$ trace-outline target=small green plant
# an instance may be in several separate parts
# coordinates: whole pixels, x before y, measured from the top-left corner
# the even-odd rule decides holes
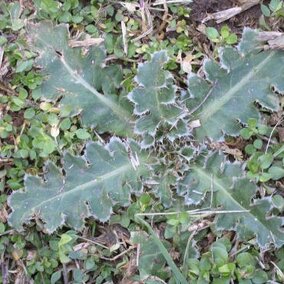
[[[231,256],[231,250],[232,248],[230,240],[226,238],[221,238],[212,244],[209,252],[203,253],[200,259],[193,258],[189,259],[188,264],[189,268],[188,272],[190,283],[196,284],[199,283],[215,283],[213,284],[229,283],[232,281],[238,281],[237,283],[243,284],[248,283],[256,284],[267,283],[268,279],[269,279],[267,274],[258,264],[257,258],[251,252],[241,252]]]
[[[269,4],[268,5],[262,4],[261,3],[261,8],[262,14],[266,17],[274,17],[278,18],[280,17],[284,17],[284,2],[281,0],[271,0]]]
[[[231,32],[230,28],[226,25],[223,25],[219,33],[216,28],[212,27],[207,27],[205,31],[207,36],[209,40],[215,43],[222,45],[232,45],[237,43],[238,39],[236,34],[232,32]]]
[[[250,143],[245,146],[245,151],[250,157],[247,163],[248,173],[248,177],[257,181],[264,182],[271,180],[278,180],[284,177],[283,163],[284,159],[284,145],[276,143],[271,144],[273,137],[271,137],[273,130],[265,125],[258,123],[256,119],[249,119],[247,128],[242,129],[240,133],[242,137],[250,142]]]
[[[57,20],[60,22],[69,22],[74,24],[78,24],[82,22],[84,18],[82,14],[83,13],[78,10],[82,7],[81,6],[78,0],[68,0],[61,3],[59,1],[49,0],[43,1],[35,0],[34,3],[35,7],[37,10],[37,16],[39,19],[43,19],[48,18],[53,20]]]
[[[264,247],[273,242],[275,246],[281,246],[284,240],[279,227],[282,221],[277,214],[268,220],[265,209],[269,202],[266,198],[252,203],[258,188],[246,178],[241,166],[228,161],[225,156],[217,153],[199,151],[191,144],[192,150],[185,154],[186,144],[191,135],[198,142],[202,143],[207,136],[213,139],[222,139],[225,134],[237,136],[241,129],[241,125],[247,117],[255,117],[259,114],[254,102],[276,111],[279,107],[278,99],[273,90],[267,95],[267,85],[276,84],[280,90],[282,82],[279,78],[282,69],[281,60],[283,54],[270,52],[254,53],[256,47],[251,45],[247,38],[257,37],[257,32],[246,30],[239,50],[230,47],[224,48],[220,54],[221,65],[213,61],[206,61],[203,67],[206,79],[192,73],[189,77],[188,91],[181,96],[177,96],[173,75],[164,68],[169,59],[165,51],[155,52],[149,61],[138,66],[134,89],[126,96],[113,95],[120,90],[123,73],[116,64],[104,65],[105,55],[101,46],[92,47],[90,57],[68,46],[68,30],[66,25],[53,25],[47,22],[30,26],[30,36],[36,51],[41,51],[36,63],[48,74],[40,87],[35,90],[46,106],[52,102],[59,103],[59,117],[52,112],[46,114],[51,136],[42,131],[34,131],[36,138],[32,145],[52,154],[57,142],[59,120],[80,113],[81,123],[86,126],[94,127],[99,134],[107,132],[119,135],[125,139],[112,137],[107,144],[100,141],[87,143],[84,156],[74,154],[70,151],[64,154],[61,168],[56,159],[47,161],[43,184],[41,177],[27,176],[25,180],[25,191],[13,192],[8,201],[12,211],[9,218],[10,224],[19,230],[38,212],[47,232],[53,233],[63,222],[76,229],[81,229],[84,225],[84,219],[91,216],[101,221],[110,219],[114,206],[129,206],[131,196],[140,195],[145,188],[150,188],[165,207],[170,207],[176,198],[182,197],[187,205],[211,206],[228,210],[235,210],[239,213],[227,219],[217,216],[215,220],[217,229],[231,228],[231,221],[240,225],[235,228],[240,237],[256,236],[259,246]],[[76,130],[75,134],[78,139],[89,138],[89,133],[84,130]],[[251,228],[250,233],[242,231],[242,225]],[[80,179],[73,179],[77,172],[81,172]],[[261,82],[256,89],[254,83],[255,79]],[[251,96],[242,96],[248,89]],[[78,200],[70,207],[70,200]],[[58,35],[64,40],[58,44]],[[80,72],[76,69],[80,61]],[[105,78],[112,78],[111,84]],[[71,214],[76,209],[78,214]],[[68,108],[68,114],[63,115]]]
[[[261,10],[262,14],[259,20],[259,23],[261,27],[267,30],[271,30],[271,28],[273,25],[277,25],[277,22],[279,22],[279,19],[283,19],[284,15],[284,2],[281,0],[271,0],[268,5],[262,4],[261,5]]]
[[[259,105],[267,111],[279,111],[278,90],[283,90],[283,52],[260,51],[263,44],[258,42],[258,32],[246,28],[238,48],[231,47],[239,40],[227,25],[218,30],[208,27],[206,33],[211,42],[216,43],[215,53],[218,61],[206,60],[197,76],[187,68],[188,80],[179,65],[184,57],[199,67],[199,58],[204,56],[191,35],[190,22],[190,9],[185,5],[174,4],[182,1],[126,1],[33,0],[22,6],[21,1],[0,1],[0,67],[5,83],[0,85],[0,228],[1,278],[33,283],[125,283],[139,281],[147,284],[160,283],[229,283],[233,281],[243,284],[267,283],[269,278],[283,283],[283,250],[275,250],[266,258],[269,248],[284,246],[283,225],[284,199],[280,189],[283,175],[284,146],[278,143],[272,128],[261,124],[258,119],[249,119],[247,128],[241,129],[249,117],[259,118]],[[207,141],[223,141],[227,135],[239,138],[240,133],[245,140],[246,163],[235,162],[221,153],[207,148]],[[271,1],[267,7],[271,19],[281,20],[283,7],[282,1]],[[90,38],[104,39],[104,43],[87,46]],[[85,46],[72,48],[74,40]],[[150,34],[143,34],[147,28],[154,28]],[[68,231],[67,227],[72,227],[81,232]],[[251,246],[265,251],[261,254]]]

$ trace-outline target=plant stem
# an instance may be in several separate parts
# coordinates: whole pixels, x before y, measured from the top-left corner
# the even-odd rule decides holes
[[[155,243],[158,247],[160,250],[166,261],[170,267],[175,277],[177,282],[175,283],[180,284],[188,284],[188,282],[183,275],[174,262],[167,250],[150,225],[137,214],[135,216],[137,221],[147,228],[153,239]]]

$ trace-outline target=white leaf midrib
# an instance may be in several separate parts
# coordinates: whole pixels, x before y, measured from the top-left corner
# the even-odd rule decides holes
[[[203,124],[215,114],[216,112],[221,111],[224,105],[233,98],[235,94],[249,82],[252,78],[256,74],[260,71],[275,54],[275,52],[271,52],[267,57],[251,69],[239,82],[229,89],[226,93],[221,95],[220,98],[215,98],[215,100],[202,109],[202,111],[200,115],[200,120],[201,120]]]
[[[92,93],[104,104],[114,112],[117,116],[121,118],[122,120],[126,121],[131,118],[130,117],[129,113],[127,112],[116,103],[109,99],[104,95],[100,93],[85,80],[84,81],[83,77],[78,74],[78,72],[74,71],[69,65],[64,58],[65,57],[61,55],[60,60],[65,68],[72,78],[86,89]]]
[[[274,235],[258,218],[250,212],[249,208],[244,208],[239,202],[235,200],[232,196],[220,182],[219,183],[217,179],[213,179],[213,184],[217,186],[218,189],[217,190],[222,192],[221,194],[223,194],[233,203],[242,210],[245,212],[242,214],[250,215],[248,216],[254,220],[254,221],[259,223],[266,231],[269,231],[274,237]],[[205,179],[210,183],[212,182],[212,176],[203,170],[199,168],[194,168],[194,169],[201,177]],[[216,194],[220,194],[220,192],[219,193]]]
[[[119,175],[130,170],[132,166],[128,163],[127,163],[112,171],[100,176],[95,178],[92,180],[79,185],[70,190],[66,191],[58,192],[60,193],[43,201],[37,205],[32,208],[32,211],[36,212],[36,208],[37,209],[43,208],[46,204],[53,202],[55,202],[67,197],[69,195],[75,194],[79,192],[88,189],[86,188],[94,187],[100,183],[103,183],[109,179]]]
[[[114,112],[117,116],[128,124],[130,119],[131,121],[132,119],[131,115],[116,103],[111,100],[102,94],[100,93],[93,87],[81,76],[75,71],[71,68],[64,58],[64,54],[58,58],[72,78],[80,84],[86,89],[92,93],[104,104]],[[35,36],[39,41],[43,43],[43,45],[53,50],[54,50],[54,47],[39,36]]]

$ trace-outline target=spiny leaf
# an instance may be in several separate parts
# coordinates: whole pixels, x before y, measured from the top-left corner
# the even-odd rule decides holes
[[[186,175],[180,181],[178,187],[178,193],[184,197],[187,204],[191,204],[200,205],[206,198],[212,207],[230,211],[243,211],[239,213],[227,213],[216,218],[216,228],[222,230],[235,230],[241,239],[246,239],[255,235],[260,246],[264,248],[272,243],[278,247],[284,245],[284,232],[282,226],[284,219],[276,216],[273,216],[271,212],[272,208],[272,202],[267,198],[254,200],[256,192],[256,186],[243,176],[244,172],[242,168],[239,164],[226,162],[223,155],[215,152],[206,159],[202,158],[193,165]]]
[[[161,241],[152,228],[147,222],[143,220],[140,216],[136,215],[136,220],[145,226],[148,230],[151,235],[149,239],[145,238],[146,236],[140,233],[139,235],[134,233],[133,237],[133,241],[141,245],[141,255],[139,259],[139,270],[142,277],[150,275],[159,275],[162,271],[163,267],[165,263],[164,259],[166,260],[172,271],[175,277],[175,283],[182,284],[186,284],[187,282],[185,278],[181,272],[177,267],[162,241]],[[164,258],[163,260],[162,255]]]
[[[86,217],[92,216],[102,221],[108,220],[112,212],[112,207],[114,203],[123,206],[129,205],[131,193],[139,193],[142,189],[141,177],[146,173],[144,166],[138,164],[137,152],[141,155],[139,147],[135,143],[130,141],[128,145],[123,144],[119,139],[113,138],[108,145],[104,146],[97,143],[91,143],[86,146],[86,154],[82,157],[76,157],[66,153],[63,159],[64,169],[64,175],[52,162],[48,162],[44,179],[34,176],[26,176],[25,181],[25,190],[16,192],[11,195],[9,199],[9,204],[13,211],[10,216],[9,222],[14,228],[19,229],[32,218],[39,218],[44,222],[44,226],[47,232],[51,233],[57,229],[61,225],[66,224],[76,229],[82,229]],[[136,164],[132,161],[135,157]]]
[[[224,134],[234,135],[238,135],[241,128],[240,122],[244,123],[250,118],[259,118],[259,114],[255,102],[259,103],[264,107],[271,110],[277,110],[279,107],[277,96],[273,90],[274,88],[280,92],[284,92],[284,52],[280,51],[266,51],[260,52],[255,38],[257,33],[247,29],[243,33],[243,40],[239,46],[239,50],[229,47],[223,48],[219,50],[220,64],[208,59],[204,64],[203,69],[206,75],[206,80],[194,74],[190,75],[188,80],[189,92],[184,98],[191,114],[193,115],[193,120],[199,120],[202,126],[196,129],[196,138],[202,140],[206,137],[214,139],[218,139],[222,138]],[[251,41],[247,40],[249,34]]]
[[[135,124],[135,132],[142,135],[143,139],[142,146],[146,148],[154,144],[157,135],[161,141],[165,136],[172,141],[177,138],[188,134],[189,132],[187,127],[183,119],[187,112],[182,107],[177,104],[176,95],[176,88],[171,75],[168,71],[162,70],[168,58],[164,50],[153,54],[151,61],[143,64],[138,67],[138,72],[136,78],[138,85],[127,97],[135,104],[134,114],[139,117]]]
[[[43,69],[42,73],[46,77],[40,88],[41,99],[51,101],[55,101],[60,99],[60,108],[65,109],[71,109],[73,114],[81,113],[83,124],[89,126],[96,127],[99,132],[112,132],[122,135],[131,134],[131,113],[126,106],[121,103],[121,99],[117,94],[117,90],[120,86],[122,79],[122,73],[120,67],[114,65],[105,67],[105,51],[100,47],[93,47],[84,52],[79,48],[72,48],[68,46],[69,34],[67,25],[60,25],[54,26],[49,22],[42,22],[35,25],[31,25],[29,29],[29,37],[35,50],[39,52],[39,56],[36,63]]]
[[[142,278],[146,277],[150,275],[159,275],[164,268],[166,262],[159,248],[155,242],[153,241],[153,237],[149,238],[145,232],[133,232],[132,237],[132,241],[135,243],[139,244],[141,247],[141,254],[139,257],[139,268],[140,274]]]
[[[163,205],[167,208],[169,208],[172,204],[173,200],[172,185],[176,183],[176,177],[174,176],[173,175],[171,171],[164,170],[163,172],[163,176],[160,176],[162,177],[157,176],[153,178],[154,180],[152,186],[152,190],[155,194],[160,200]]]

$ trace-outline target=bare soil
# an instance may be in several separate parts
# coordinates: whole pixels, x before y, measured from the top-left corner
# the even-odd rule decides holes
[[[209,14],[235,7],[240,5],[238,0],[200,0],[194,1],[191,6],[192,10],[191,15],[191,21],[195,24],[200,24],[205,17]],[[214,21],[208,22],[208,26],[214,26],[218,28],[220,25],[227,24],[234,32],[239,33],[242,31],[244,26],[247,26],[253,28],[257,26],[258,21],[261,14],[260,5],[256,5],[246,11],[245,11],[223,23],[218,25]]]

